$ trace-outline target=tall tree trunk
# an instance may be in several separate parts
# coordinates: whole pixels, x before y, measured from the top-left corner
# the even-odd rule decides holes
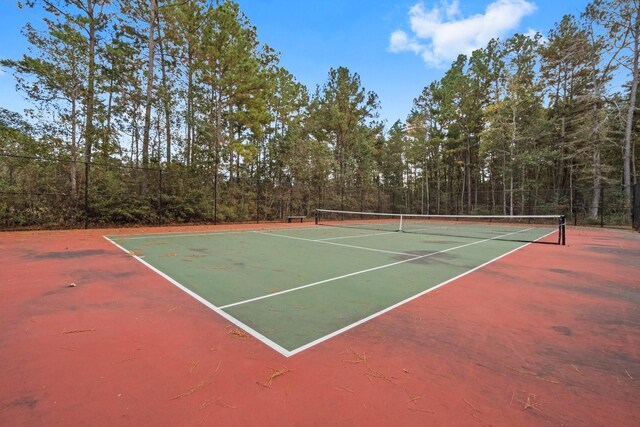
[[[193,66],[193,55],[191,45],[188,46],[187,71],[188,76],[187,81],[187,100],[186,123],[185,153],[185,162],[187,167],[191,166],[192,158],[192,154],[193,118],[193,73],[194,75]]]
[[[236,183],[240,184],[240,155],[239,152],[236,156]],[[240,141],[241,135],[241,130],[239,126],[238,128],[237,141]]]
[[[149,0],[150,11],[148,41],[148,63],[147,74],[146,97],[144,124],[142,148],[142,161],[144,167],[148,166],[149,158],[149,144],[151,121],[151,116],[154,74],[155,46],[155,25],[157,14],[157,5],[156,0]]]
[[[521,168],[521,181],[520,185],[521,197],[521,203],[520,214],[527,214],[526,209],[525,211],[526,199],[525,195],[526,185],[525,183],[526,179],[526,167],[523,165]]]
[[[227,150],[229,154],[229,169],[228,167],[229,175],[229,183],[234,183],[234,164],[235,166],[234,157],[233,142],[234,138],[233,121],[231,118],[233,113],[233,107],[230,103],[228,106],[228,112],[229,116],[228,123],[228,145]]]
[[[496,205],[495,196],[495,181],[494,177],[493,168],[490,168],[489,173],[490,186],[491,202],[491,208],[490,213],[493,214],[495,210],[495,203]]]
[[[514,197],[513,199],[514,184],[513,169],[511,169],[510,173],[510,177],[509,202],[509,215],[512,216],[514,215]]]
[[[599,119],[600,111],[599,107],[601,99],[601,87],[597,78],[597,70],[594,63],[592,71],[592,79],[594,90],[594,102],[592,110],[592,121],[591,140],[593,145],[592,170],[593,189],[590,213],[590,218],[597,218],[599,213],[600,206],[602,202],[601,198],[602,190],[601,146],[600,145],[602,132]]]
[[[509,215],[514,215],[514,199],[513,195],[514,185],[514,153],[516,141],[517,134],[516,113],[514,108],[512,115],[512,131],[510,147],[510,187],[509,200],[510,204]]]
[[[633,37],[633,63],[631,89],[625,132],[623,155],[623,181],[625,201],[625,206],[629,208],[628,211],[631,212],[631,192],[632,176],[631,176],[632,162],[636,161],[632,157],[632,142],[633,121],[636,107],[636,103],[638,83],[639,66],[640,46],[640,11],[636,10],[636,14],[632,31]]]
[[[460,180],[462,183],[462,187],[461,189],[459,198],[456,198],[457,202],[455,203],[458,203],[458,199],[463,212],[461,213],[464,213],[465,207],[465,202],[466,180],[466,164],[462,169],[462,179]],[[459,214],[458,210],[456,207],[456,214]]]
[[[599,213],[600,206],[602,201],[600,200],[602,185],[602,178],[600,162],[600,147],[597,141],[594,146],[593,155],[593,188],[591,208],[590,216],[593,218],[597,218]]]
[[[218,188],[219,184],[220,155],[221,147],[223,142],[222,131],[222,88],[218,88],[216,100],[216,134],[215,147],[214,190],[214,223],[217,223]]]
[[[503,150],[502,173],[502,188],[503,186],[502,197],[503,201],[502,205],[503,209],[503,215],[507,215],[507,191],[506,176],[507,172],[506,163],[506,150],[507,149]]]
[[[114,85],[114,79],[112,72],[109,82],[108,96],[107,105],[106,117],[104,129],[102,133],[102,155],[105,159],[108,158],[111,153],[109,148],[110,144],[111,130],[111,122],[113,101]],[[113,71],[114,66],[112,62],[111,67]]]
[[[170,93],[168,85],[166,69],[166,64],[164,52],[164,40],[161,36],[160,23],[159,14],[156,16],[157,20],[157,26],[159,45],[159,49],[161,65],[161,75],[163,91],[163,104],[165,116],[165,128],[166,150],[166,161],[168,165],[171,161],[171,151],[172,147],[171,134],[171,130]]]
[[[77,200],[78,193],[77,192],[77,122],[77,101],[75,87],[72,94],[71,107],[71,154],[70,173],[69,171],[71,192],[74,201]]]
[[[436,160],[436,214],[440,214],[441,212],[441,181],[440,168],[440,164],[439,160]]]
[[[471,164],[471,157],[469,136],[467,136],[466,141],[466,158],[465,164],[466,172],[465,170],[466,177],[467,199],[467,213],[471,213],[472,205],[472,187]]]
[[[342,141],[337,141],[339,148],[339,162],[340,176],[339,180],[340,190],[340,196],[341,210],[344,210],[344,189],[345,185],[344,178],[345,169],[344,156],[344,149]]]
[[[91,160],[92,150],[95,136],[94,121],[95,86],[96,66],[96,23],[94,13],[94,9],[95,5],[93,0],[88,0],[86,8],[89,28],[89,58],[86,99],[85,138],[85,150],[84,157],[87,169]]]

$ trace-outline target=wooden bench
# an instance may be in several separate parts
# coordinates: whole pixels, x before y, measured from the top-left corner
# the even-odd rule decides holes
[[[290,223],[294,220],[300,220],[301,224],[306,217],[307,216],[288,216],[287,219],[288,219],[288,223]]]

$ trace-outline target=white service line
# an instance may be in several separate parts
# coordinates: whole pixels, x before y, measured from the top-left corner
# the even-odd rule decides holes
[[[337,243],[320,240],[311,239],[291,236],[283,235],[275,233],[270,233],[255,231],[254,233],[258,234],[291,239],[311,242],[318,243],[328,244],[338,246],[364,250],[378,252],[407,256],[416,256],[416,254],[390,251],[359,246],[344,244]]]
[[[218,307],[222,310],[232,307],[249,303],[277,296],[307,288],[334,281],[349,277],[374,271],[421,259],[443,253],[496,239],[510,235],[531,230],[532,228],[521,230],[495,237],[477,241],[457,246],[447,249],[422,255],[407,259],[367,269],[351,273],[344,275],[323,280],[282,291],[269,294]]]
[[[360,235],[344,236],[327,238],[317,239],[314,240],[318,241],[327,241],[332,240],[347,239],[364,237],[368,237],[381,235],[396,234],[399,232],[397,231],[389,231],[387,232],[375,233]]]

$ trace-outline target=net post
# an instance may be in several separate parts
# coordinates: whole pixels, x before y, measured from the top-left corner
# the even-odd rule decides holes
[[[565,215],[561,215],[559,219],[559,244],[564,245],[566,245],[566,217]]]
[[[319,211],[320,210],[316,209],[314,217],[315,221],[315,225],[318,225],[319,223]]]
[[[401,213],[400,218],[399,227],[398,231],[402,232],[403,230],[403,216]]]

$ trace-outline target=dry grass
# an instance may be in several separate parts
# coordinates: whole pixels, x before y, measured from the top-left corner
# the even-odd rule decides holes
[[[285,367],[282,367],[284,368],[278,370],[274,369],[271,369],[271,373],[269,377],[265,383],[263,383],[257,382],[257,384],[262,386],[266,388],[271,388],[274,379],[293,371]]]
[[[228,334],[233,336],[241,340],[247,340],[251,338],[251,336],[242,330],[238,328],[231,325],[229,325],[228,327],[227,325]]]
[[[201,404],[200,409],[203,409],[208,406],[212,404],[214,404],[221,407],[229,409],[237,409],[237,406],[231,405],[224,402],[218,397],[219,398],[214,398],[207,400]]]
[[[473,413],[472,412],[472,417],[473,417],[479,421],[483,423],[483,425],[489,427],[493,427],[493,425],[487,422],[480,418],[476,415]]]
[[[348,353],[352,354],[354,358],[350,360],[346,359],[342,360],[344,362],[353,364],[357,364],[364,363],[367,369],[365,374],[370,381],[374,380],[379,379],[385,380],[393,383],[393,380],[398,378],[391,376],[389,376],[374,369],[370,367],[368,358],[364,352],[361,354],[357,352],[350,348],[349,348],[339,354],[344,354]],[[409,373],[406,370],[405,373]]]
[[[411,411],[416,412],[422,412],[431,414],[435,414],[435,412],[434,411],[418,408],[414,408],[411,407],[407,408]]]
[[[405,392],[409,397],[409,402],[414,404],[419,400],[424,398],[426,396],[422,395],[414,395],[410,394],[406,389]]]
[[[515,368],[508,365],[505,365],[505,367],[513,371],[524,375],[533,376],[543,381],[556,384],[560,384],[560,382],[558,381],[544,378],[535,372],[530,371],[526,370],[520,369]]]
[[[373,369],[369,366],[367,366],[368,372],[364,374],[368,377],[370,381],[378,379],[380,379],[393,383],[393,380],[398,378],[392,376],[388,376],[385,374],[380,372]]]
[[[532,393],[527,392],[526,400],[518,398],[514,392],[512,395],[511,404],[514,400],[523,405],[522,410],[532,409],[541,413],[543,413],[539,407],[537,407],[541,404],[537,401],[538,396]]]
[[[205,387],[211,384],[213,381],[201,381],[178,395],[169,400],[174,400],[182,398],[188,396]],[[219,361],[217,367],[211,376],[216,375],[220,368],[222,361]],[[199,362],[192,362],[192,366],[190,372],[191,373],[193,369],[198,367]]]
[[[97,330],[95,329],[79,329],[75,330],[65,330],[61,332],[60,333],[59,335],[73,334],[77,333],[92,332]]]
[[[341,360],[344,362],[355,364],[362,363],[366,363],[367,361],[366,353],[359,354],[351,348],[347,348],[344,352],[340,353],[341,354],[351,353],[354,357],[354,359],[350,360]]]
[[[182,393],[170,399],[170,400],[174,400],[182,398],[188,396],[205,387],[211,384],[211,382],[207,382],[203,381],[186,390]]]
[[[464,403],[465,403],[475,411],[479,411],[478,412],[480,411],[473,405],[465,399],[464,398],[462,399]]]

